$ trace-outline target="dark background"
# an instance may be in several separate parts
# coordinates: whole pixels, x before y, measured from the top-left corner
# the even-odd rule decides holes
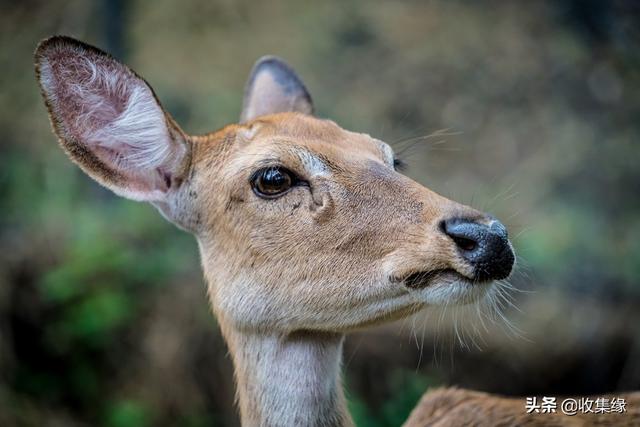
[[[32,53],[39,40],[53,34],[69,34],[109,51],[133,67],[151,83],[165,106],[188,133],[206,133],[238,119],[244,80],[255,59],[269,53],[285,57],[304,77],[320,113],[344,126],[391,142],[409,166],[410,176],[450,198],[493,213],[509,226],[518,255],[518,269],[512,278],[514,307],[504,306],[504,315],[519,332],[512,333],[502,320],[481,326],[479,318],[463,311],[430,310],[414,318],[350,336],[346,344],[344,373],[351,409],[360,426],[399,426],[427,386],[455,385],[509,395],[599,394],[640,388],[640,95],[640,10],[635,1],[474,2],[470,1],[231,1],[0,1],[0,426],[100,426],[113,427],[237,425],[231,363],[206,299],[195,240],[164,222],[152,207],[117,198],[85,177],[56,146],[34,78]]]

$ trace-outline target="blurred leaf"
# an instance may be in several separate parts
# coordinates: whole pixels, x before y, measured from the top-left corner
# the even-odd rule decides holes
[[[108,409],[105,426],[108,427],[145,427],[151,425],[150,415],[149,411],[144,404],[138,401],[130,400],[122,400],[113,403]]]

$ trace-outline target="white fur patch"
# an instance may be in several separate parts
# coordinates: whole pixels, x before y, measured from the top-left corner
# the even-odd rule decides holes
[[[329,169],[325,163],[319,158],[312,153],[307,151],[300,151],[298,154],[299,157],[304,166],[305,170],[312,176],[325,176],[329,175]]]
[[[170,140],[162,112],[153,98],[150,94],[148,89],[141,87],[135,87],[132,91],[125,109],[116,119],[90,136],[101,146],[112,149],[119,152],[123,151],[128,164],[134,167],[142,169],[152,169],[166,164],[172,156]]]

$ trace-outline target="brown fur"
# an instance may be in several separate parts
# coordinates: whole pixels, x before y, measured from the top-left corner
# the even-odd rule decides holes
[[[564,398],[556,398],[558,406],[556,413],[547,414],[539,413],[527,414],[525,408],[526,398],[508,398],[475,391],[448,388],[435,390],[425,394],[411,414],[404,427],[437,427],[460,426],[491,427],[509,427],[513,426],[546,427],[564,426],[568,427],[597,426],[615,426],[628,427],[640,425],[640,392],[606,396],[593,396],[594,400],[599,397],[613,397],[624,398],[626,402],[627,412],[623,414],[613,413],[609,414],[581,413],[571,416],[563,414],[560,409],[560,403]]]

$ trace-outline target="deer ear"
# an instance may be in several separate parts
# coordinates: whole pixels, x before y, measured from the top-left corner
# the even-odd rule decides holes
[[[171,188],[178,185],[186,170],[189,158],[189,145],[184,135],[158,102],[150,86],[127,67],[98,49],[67,37],[56,36],[41,42],[35,53],[36,73],[54,130],[69,157],[94,179],[120,195],[134,200],[157,202],[163,201]]]
[[[264,56],[257,61],[252,70],[245,89],[241,119],[241,123],[250,121],[260,116],[282,112],[299,112],[307,114],[313,114],[313,106],[311,98],[304,84],[292,68],[279,58],[272,56]]]

